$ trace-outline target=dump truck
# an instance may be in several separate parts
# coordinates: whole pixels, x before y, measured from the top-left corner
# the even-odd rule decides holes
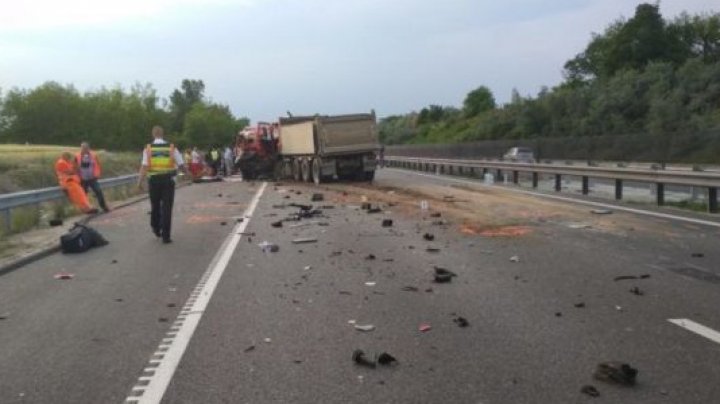
[[[279,118],[279,146],[280,154],[275,168],[276,176],[291,177],[298,181],[313,181],[316,185],[336,178],[340,180],[373,181],[377,164],[376,153],[379,149],[375,112],[367,114],[356,114],[329,116],[312,116]]]

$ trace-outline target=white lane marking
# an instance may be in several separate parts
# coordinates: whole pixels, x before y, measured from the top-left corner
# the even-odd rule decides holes
[[[688,319],[668,319],[668,321],[683,328],[700,335],[717,343],[720,344],[720,333],[710,328],[695,322]]]
[[[218,251],[197,285],[203,285],[188,300],[191,304],[191,312],[184,314],[185,318],[180,326],[173,325],[160,344],[163,348],[168,345],[168,340],[171,340],[162,360],[150,359],[145,370],[154,374],[141,376],[132,391],[141,395],[132,394],[126,398],[125,402],[141,404],[155,404],[160,403],[201,318],[235,250],[266,187],[267,183],[263,183],[254,196],[244,215],[245,220],[235,226]]]
[[[433,178],[476,186],[485,187],[491,187],[524,194],[579,204],[605,208],[642,215],[679,221],[720,228],[720,222],[717,222],[691,218],[669,214],[625,207],[617,205],[592,201],[583,200],[567,197],[552,195],[519,189],[493,186],[484,184],[478,181],[463,180],[440,175],[432,175],[397,169],[387,169],[393,171],[407,173],[425,177]]]

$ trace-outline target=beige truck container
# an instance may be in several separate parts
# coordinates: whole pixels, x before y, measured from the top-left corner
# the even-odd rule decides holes
[[[336,177],[341,180],[359,180],[372,181],[377,166],[376,153],[379,148],[375,112],[368,114],[360,114],[329,116],[315,116],[280,118],[280,151],[282,158],[282,174],[293,176],[297,180],[312,181],[318,184]]]

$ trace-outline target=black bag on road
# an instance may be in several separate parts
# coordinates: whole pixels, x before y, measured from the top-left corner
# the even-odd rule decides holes
[[[81,253],[86,251],[91,248],[107,245],[109,242],[95,230],[87,226],[76,223],[74,227],[68,231],[68,233],[61,236],[60,240],[61,248],[63,253]]]

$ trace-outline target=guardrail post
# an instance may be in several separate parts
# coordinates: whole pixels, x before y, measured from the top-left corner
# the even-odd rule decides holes
[[[561,174],[555,174],[555,191],[560,192],[562,189],[562,178]]]
[[[533,172],[532,175],[532,187],[534,188],[538,188],[538,184],[539,176],[537,172]]]
[[[717,188],[715,187],[709,187],[708,190],[708,209],[709,213],[718,213],[718,209]]]
[[[589,193],[589,177],[587,176],[583,176],[582,179],[582,194],[584,195],[588,195]]]
[[[475,177],[476,176],[475,173],[475,167],[470,167],[470,171],[469,174],[471,177]]]
[[[615,199],[617,200],[621,200],[623,195],[623,181],[620,179],[616,179],[615,182]]]
[[[518,184],[519,180],[519,173],[516,169],[514,172],[513,170],[513,182],[514,184]]]
[[[661,183],[657,183],[656,192],[656,196],[657,204],[658,206],[662,206],[665,204],[665,200],[664,196],[665,184]]]
[[[501,182],[503,179],[503,174],[502,170],[498,169],[496,174],[496,180],[497,182]]]
[[[5,233],[6,235],[11,233],[12,228],[11,209],[5,209],[3,212]]]

